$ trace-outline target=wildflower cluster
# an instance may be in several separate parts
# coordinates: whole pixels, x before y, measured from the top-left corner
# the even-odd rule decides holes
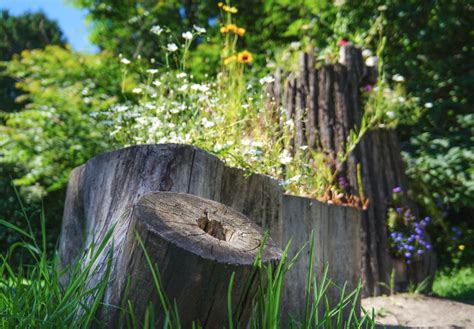
[[[235,7],[228,5],[227,5],[222,2],[218,2],[218,7],[220,8],[224,11],[231,14],[236,14],[238,11],[239,10]]]
[[[221,55],[224,66],[236,66],[233,64],[242,64],[251,63],[253,60],[253,55],[247,50],[239,52],[237,50],[237,42],[239,37],[241,38],[246,34],[246,29],[238,26],[234,23],[232,14],[237,13],[237,8],[226,5],[219,1],[218,6],[224,11],[222,25],[220,28],[220,32],[224,35],[224,44]],[[232,68],[228,71],[235,71],[233,72],[228,72],[230,75],[234,75],[240,69],[236,68]]]
[[[466,250],[466,244],[469,245],[471,240],[472,241],[469,237],[469,230],[465,230],[465,235],[460,228],[456,226],[451,226],[450,230],[448,235],[450,240],[448,244],[447,249],[450,255],[451,261],[455,267],[460,265],[463,259],[467,259],[472,252],[472,250]],[[467,255],[465,254],[467,251]]]
[[[156,25],[149,31],[159,37],[166,55],[165,71],[160,64],[150,60],[154,67],[145,71],[146,78],[138,83],[131,74],[127,79],[126,73],[137,65],[130,60],[121,58],[124,75],[122,89],[127,96],[127,101],[111,106],[107,111],[93,113],[93,117],[109,130],[110,135],[122,146],[147,143],[180,143],[192,144],[215,154],[229,165],[272,176],[278,179],[287,192],[319,198],[328,202],[358,205],[360,203],[356,198],[348,200],[347,189],[333,185],[336,178],[327,163],[324,155],[308,149],[305,145],[295,149],[290,146],[294,128],[294,121],[287,116],[288,111],[281,107],[277,109],[283,128],[275,124],[273,112],[267,110],[263,90],[276,79],[270,75],[258,79],[244,76],[244,64],[252,62],[254,56],[248,50],[237,52],[237,41],[239,37],[239,27],[232,23],[232,12],[224,10],[224,27],[232,33],[226,31],[221,54],[223,65],[216,77],[208,77],[198,83],[187,71],[186,62],[187,49],[196,36],[205,32],[204,28],[194,26],[192,31],[185,32],[178,36],[169,36],[170,30]],[[178,59],[181,55],[181,65],[169,66],[168,57]],[[281,130],[289,133],[281,134]]]
[[[390,236],[389,240],[391,245],[392,253],[396,256],[404,258],[407,264],[410,264],[433,247],[431,245],[426,239],[425,231],[430,219],[428,216],[418,221],[410,209],[402,204],[402,189],[396,186],[393,190],[392,202],[394,206],[388,209],[388,225]]]
[[[223,26],[220,28],[220,32],[224,34],[227,33],[234,33],[241,37],[243,37],[246,31],[246,29],[238,26],[234,24],[229,24],[225,26]]]

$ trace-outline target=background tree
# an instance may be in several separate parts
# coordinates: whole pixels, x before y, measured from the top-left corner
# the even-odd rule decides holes
[[[47,18],[44,13],[28,13],[17,16],[11,16],[7,10],[2,10],[0,13],[0,33],[2,36],[0,39],[0,61],[9,61],[15,54],[19,54],[26,49],[39,49],[51,44],[64,46],[66,41],[57,23]],[[21,106],[14,101],[19,94],[19,90],[15,88],[15,80],[2,74],[3,69],[0,67],[0,110],[7,111],[20,110]]]
[[[67,41],[57,23],[47,18],[45,14],[41,12],[35,13],[28,13],[17,16],[10,15],[7,10],[1,10],[0,15],[0,61],[8,61],[25,50],[30,49],[40,49],[51,44],[57,45],[63,47]],[[22,222],[22,216],[20,211],[16,194],[10,181],[25,170],[13,163],[9,164],[5,163],[0,163],[0,218],[8,218],[13,222],[18,224]],[[23,92],[15,86],[16,82],[15,78],[6,73],[4,65],[0,65],[0,123],[4,123],[5,117],[1,112],[12,112],[21,110],[24,105],[16,102],[16,100]],[[6,248],[12,242],[17,240],[17,236],[10,231],[6,230],[2,230],[0,234],[0,249]],[[34,212],[41,208],[39,204],[32,199],[25,205],[27,212]],[[53,213],[57,211],[61,211],[61,207],[56,207],[56,204],[51,204],[49,210]],[[3,154],[3,148],[7,142],[1,138],[2,151],[0,151],[0,158]]]

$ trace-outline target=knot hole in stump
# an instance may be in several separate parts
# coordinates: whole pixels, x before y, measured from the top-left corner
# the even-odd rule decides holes
[[[212,236],[217,239],[225,241],[229,241],[233,233],[233,231],[224,228],[221,222],[217,220],[213,220],[209,219],[209,214],[206,208],[204,211],[204,216],[200,217],[197,221],[198,227],[208,234]]]

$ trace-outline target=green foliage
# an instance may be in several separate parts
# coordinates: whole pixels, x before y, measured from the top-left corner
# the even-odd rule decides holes
[[[99,109],[105,109],[116,100],[119,94],[121,74],[118,64],[105,53],[98,55],[81,55],[57,46],[49,46],[44,50],[24,51],[21,56],[5,63],[6,73],[18,79],[17,86],[26,94],[16,101],[26,102],[24,110],[4,115],[5,125],[0,127],[2,146],[1,162],[14,164],[26,174],[14,180],[16,185],[28,187],[30,193],[39,197],[44,196],[46,192],[53,191],[63,187],[67,181],[70,170],[96,154],[111,148],[109,141],[101,132],[101,127],[95,125],[90,113]]]
[[[425,132],[412,139],[412,144],[414,149],[412,154],[405,153],[406,158],[409,160],[408,173],[416,184],[420,186],[426,186],[430,189],[433,200],[439,201],[452,207],[457,210],[461,207],[472,207],[474,204],[474,152],[472,147],[464,148],[463,145],[462,136],[447,138],[440,136],[436,138],[428,132]],[[474,136],[474,116],[472,115],[458,116],[458,123],[457,127],[469,126]],[[474,142],[474,138],[469,138]],[[426,199],[426,204],[430,201]]]
[[[474,266],[462,268],[448,272],[441,272],[437,274],[433,283],[433,292],[440,297],[449,298],[470,302],[474,302]]]
[[[27,49],[39,49],[51,44],[63,46],[65,42],[63,35],[57,23],[49,19],[42,13],[28,13],[17,16],[12,16],[6,11],[0,11],[0,20],[0,61],[11,60],[13,56]],[[26,174],[25,170],[15,163],[10,164],[0,163],[0,218],[9,218],[10,222],[25,228],[24,222],[18,211],[18,200],[12,184],[12,179]],[[24,105],[16,102],[16,98],[24,92],[15,86],[16,82],[15,78],[7,74],[4,67],[0,66],[0,124],[4,124],[5,119],[4,112],[12,112],[20,110]],[[50,220],[47,224],[48,238],[48,243],[53,245],[58,231],[58,218],[62,212],[62,204],[56,201],[63,199],[62,191],[58,191],[48,196],[44,201]],[[7,250],[8,246],[19,238],[11,229],[0,230],[0,250]],[[30,198],[26,209],[28,213],[37,213],[41,207],[41,203]],[[3,146],[7,141],[0,137],[2,148],[0,152],[0,158],[3,151]],[[40,233],[39,224],[34,222],[33,226],[36,232]],[[35,189],[30,187],[31,192]]]
[[[3,35],[0,39],[0,61],[6,61],[11,59],[14,54],[18,54],[27,49],[39,49],[51,44],[58,45],[64,45],[65,41],[61,31],[57,23],[49,19],[42,13],[28,13],[18,16],[11,16],[5,9],[0,12],[0,35]],[[0,68],[0,111],[11,111],[20,109],[20,105],[15,103],[15,98],[20,94],[19,90],[15,88],[15,80],[11,77],[2,75],[2,71]]]
[[[27,223],[24,218],[26,214],[30,218],[39,218],[42,213],[41,209],[44,207],[44,212],[48,219],[45,225],[47,241],[47,250],[53,253],[59,231],[63,212],[63,201],[65,198],[65,190],[61,189],[50,193],[40,201],[34,195],[30,195],[24,202],[16,189],[12,183],[11,178],[17,169],[12,165],[2,165],[0,168],[0,198],[0,218],[8,218],[8,222],[24,230],[28,230],[28,225],[30,225],[37,239],[41,239],[41,225],[40,221],[31,221]],[[9,247],[22,238],[17,231],[9,228],[5,228],[0,231],[0,252],[7,251]],[[17,252],[10,260],[12,265],[21,262],[21,253]]]
[[[97,243],[92,243],[88,253],[81,259],[62,271],[59,270],[59,259],[56,255],[53,259],[48,257],[45,221],[44,215],[40,217],[41,229],[41,237],[38,241],[30,225],[28,230],[24,230],[0,218],[0,226],[14,230],[23,238],[10,246],[7,252],[0,254],[0,328],[87,328],[96,323],[95,315],[99,307],[108,278],[108,274],[111,264],[111,254],[105,259],[107,268],[106,275],[94,285],[89,281],[95,274],[94,263],[110,241],[111,232],[105,235],[104,240]],[[31,260],[16,267],[12,266],[12,259],[19,253],[29,255]],[[68,282],[64,284],[64,276],[69,276]],[[86,302],[91,300],[94,301],[86,307]],[[25,218],[28,223],[29,219]]]

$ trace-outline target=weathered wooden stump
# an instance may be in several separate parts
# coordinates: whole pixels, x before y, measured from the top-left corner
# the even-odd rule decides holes
[[[144,256],[145,249],[154,264],[158,264],[163,290],[171,301],[176,300],[180,316],[180,321],[184,328],[191,327],[193,320],[206,328],[217,328],[228,322],[227,295],[230,276],[235,273],[232,298],[234,313],[243,289],[252,272],[252,265],[260,248],[264,234],[263,230],[243,215],[220,203],[192,195],[167,192],[152,192],[142,197],[134,207],[132,215],[131,225],[124,242],[123,257],[117,268],[117,287],[122,291],[129,278],[128,295],[124,297],[131,302],[139,319],[144,317],[147,301],[160,306],[159,297],[154,286],[152,275]],[[266,241],[262,257],[264,262],[277,261],[281,254],[280,248],[276,247],[271,239]],[[234,319],[246,322],[251,304],[249,302],[238,314],[234,314]],[[140,236],[144,245],[144,249],[137,243],[136,233]],[[163,321],[163,313],[157,312],[159,323]]]
[[[283,72],[279,68],[275,73],[275,81],[268,85],[268,108],[274,111],[274,120],[282,126],[278,108],[286,110],[285,122],[289,117],[294,123],[294,133],[289,140],[293,151],[302,146],[307,146],[309,150],[319,151],[327,155],[328,163],[338,174],[338,178],[343,181],[347,192],[358,196],[362,194],[369,199],[368,209],[363,214],[361,237],[362,257],[361,271],[365,295],[380,295],[383,291],[383,283],[388,283],[393,266],[390,255],[386,220],[388,207],[392,197],[392,188],[399,186],[408,191],[408,179],[405,173],[401,152],[395,130],[375,129],[368,132],[345,162],[341,163],[338,158],[338,153],[343,152],[351,129],[360,126],[363,115],[361,89],[368,85],[372,86],[376,83],[377,73],[375,68],[365,66],[360,48],[352,46],[342,46],[343,63],[327,64],[317,68],[314,55],[306,53],[300,54],[300,68],[298,72]],[[423,256],[418,268],[414,270],[412,280],[419,282],[429,275],[434,275],[434,256],[432,252],[426,252]],[[416,214],[418,207],[410,200],[405,200]],[[361,187],[358,178],[359,165],[360,173]]]
[[[151,233],[141,237],[149,249],[156,250],[161,237],[152,226],[147,226],[145,218],[154,217],[158,221],[166,221],[170,214],[154,212],[138,204],[149,204],[148,199],[157,196],[149,192],[165,191],[191,194],[222,203],[249,218],[252,222],[269,231],[270,235],[279,246],[285,246],[289,240],[294,239],[288,257],[293,257],[302,245],[309,241],[312,229],[315,234],[315,252],[313,256],[313,273],[320,275],[325,264],[329,262],[330,276],[341,287],[346,281],[348,292],[356,287],[359,279],[360,259],[360,238],[361,212],[353,208],[330,205],[311,199],[284,195],[277,181],[267,176],[256,174],[248,175],[242,170],[225,166],[219,159],[193,146],[168,144],[164,145],[143,145],[126,148],[97,156],[72,172],[69,181],[60,244],[61,265],[65,266],[82,255],[84,250],[93,240],[100,241],[113,226],[112,238],[114,243],[112,267],[109,282],[103,298],[104,304],[121,306],[126,285],[124,271],[133,272],[132,279],[139,279],[149,274],[142,273],[147,267],[133,238],[134,227],[143,235],[143,229],[149,228]],[[282,303],[282,313],[291,312],[295,318],[302,314],[306,293],[306,275],[309,263],[309,251],[307,247],[287,276],[287,282]],[[228,236],[215,221],[214,215],[208,211],[209,221],[204,221],[202,209],[195,213],[199,220],[194,227],[200,226],[217,236],[212,241],[222,246],[224,242],[218,239]],[[159,268],[170,268],[177,269],[173,275],[186,277],[187,267],[182,266],[181,256],[169,260],[175,264],[161,264],[158,253],[155,259]],[[99,273],[105,273],[107,249],[98,261]],[[339,301],[339,292],[333,289],[329,294],[329,302],[333,305]],[[111,322],[115,308],[111,307],[102,314],[104,320]],[[267,260],[274,259],[271,240],[266,245],[270,248]],[[226,305],[226,301],[215,299],[219,306]],[[154,289],[151,283],[143,283],[148,290]],[[221,279],[222,283],[227,287],[228,281]],[[187,299],[178,294],[174,298]],[[242,274],[246,271],[242,263]],[[100,274],[92,283],[100,279]],[[139,289],[139,284],[131,291]],[[194,256],[188,255],[191,262]],[[222,286],[215,287],[219,292]],[[188,297],[194,293],[190,291]]]

